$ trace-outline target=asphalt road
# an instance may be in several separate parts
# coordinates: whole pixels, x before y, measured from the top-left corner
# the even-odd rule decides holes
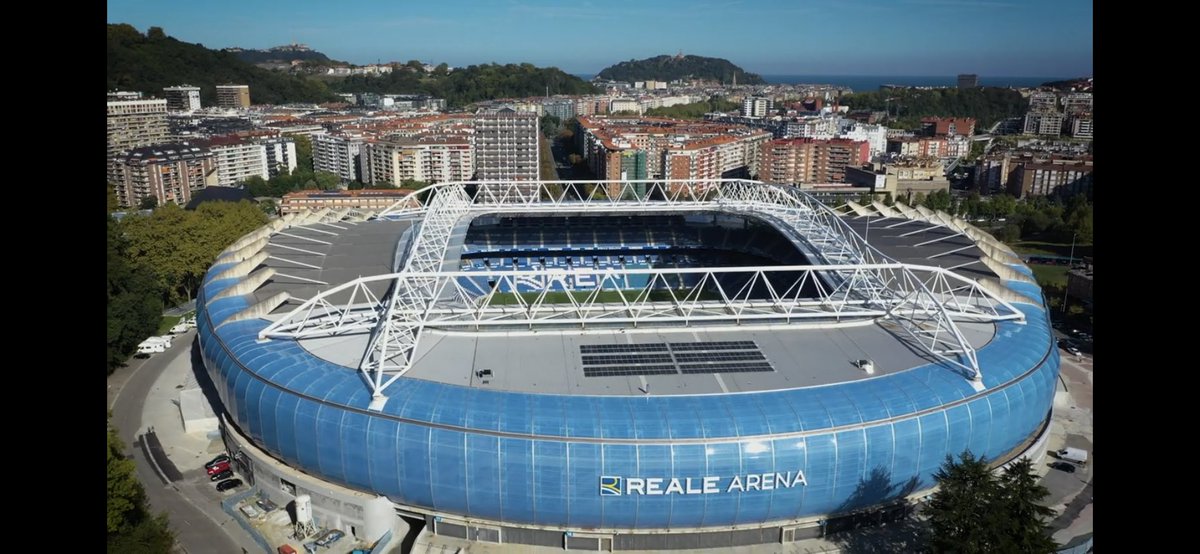
[[[114,399],[110,387],[110,405],[112,420],[125,444],[127,453],[135,460],[138,478],[143,484],[152,510],[156,512],[166,511],[170,519],[170,526],[180,547],[189,554],[227,554],[244,552],[243,548],[227,535],[225,530],[202,512],[178,491],[173,484],[164,486],[162,480],[150,465],[143,450],[137,447],[139,433],[142,426],[142,415],[144,402],[154,383],[166,367],[168,361],[180,355],[187,356],[190,351],[196,332],[190,331],[175,340],[167,352],[156,354],[147,359],[132,359],[129,366],[117,370],[109,380],[110,386],[119,388]]]

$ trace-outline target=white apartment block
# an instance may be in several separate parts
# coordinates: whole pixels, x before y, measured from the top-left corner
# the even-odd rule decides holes
[[[609,113],[626,112],[631,112],[639,114],[639,115],[643,113],[642,104],[639,100],[628,98],[616,98],[610,101]]]
[[[218,176],[217,181],[218,186],[232,187],[253,176],[257,176],[265,180],[271,178],[268,169],[267,152],[265,145],[259,143],[240,141],[229,141],[215,140],[208,143],[208,148],[215,158]]]
[[[314,171],[324,171],[336,174],[344,182],[360,180],[360,156],[363,143],[361,138],[336,135],[315,135],[313,139],[313,151]]]
[[[947,157],[960,158],[967,156],[970,152],[972,142],[970,138],[962,135],[954,135],[946,137],[946,151],[944,155]]]
[[[843,138],[858,141],[863,141],[868,143],[869,147],[869,154],[871,158],[886,152],[887,140],[887,128],[882,125],[875,125],[862,123],[851,120],[843,120],[843,122],[850,122],[850,124],[844,127],[837,133],[836,138]]]
[[[297,168],[297,157],[294,140],[290,137],[274,137],[255,140],[264,146],[266,154],[268,174],[273,177],[286,171],[290,173]]]
[[[485,181],[500,180],[537,180],[539,175],[539,121],[536,113],[519,111],[509,108],[482,110],[476,114],[474,122],[475,132],[472,138],[475,158],[476,179]]]
[[[368,143],[364,146],[362,155],[366,161],[362,182],[376,184],[387,184],[398,187],[406,180],[434,183],[471,180],[474,172],[474,157],[472,148],[467,139],[463,137],[434,142],[422,142],[403,139]]]

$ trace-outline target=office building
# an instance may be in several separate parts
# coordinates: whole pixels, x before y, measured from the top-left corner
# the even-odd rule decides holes
[[[974,74],[959,74],[957,77],[957,88],[961,89],[976,88],[979,86],[979,82],[978,75]]]

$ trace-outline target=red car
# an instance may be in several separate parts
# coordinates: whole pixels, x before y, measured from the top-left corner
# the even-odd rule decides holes
[[[230,465],[229,461],[222,461],[206,469],[209,476],[222,472],[230,469]]]

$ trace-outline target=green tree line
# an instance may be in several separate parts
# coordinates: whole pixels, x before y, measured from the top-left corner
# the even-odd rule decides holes
[[[329,81],[329,87],[336,92],[353,93],[365,92],[383,94],[422,94],[445,99],[450,107],[461,107],[478,101],[502,98],[515,98],[553,94],[577,95],[594,94],[600,92],[589,83],[553,67],[540,68],[528,63],[499,65],[495,64],[473,65],[449,72],[441,68],[430,73],[406,66],[382,76],[354,75]]]
[[[107,369],[110,374],[133,354],[138,344],[157,330],[164,306],[193,298],[205,273],[222,250],[250,231],[266,223],[267,217],[255,204],[244,201],[239,203],[219,202],[201,204],[195,211],[184,210],[175,204],[161,206],[148,215],[131,214],[120,220],[108,215],[107,278],[108,282],[107,313]]]
[[[875,92],[864,92],[845,95],[840,98],[840,103],[856,110],[888,111],[899,118],[890,126],[910,128],[920,127],[919,119],[926,116],[961,117],[971,117],[977,119],[977,129],[986,129],[999,120],[1024,115],[1028,107],[1028,100],[1023,98],[1017,91],[1005,88],[982,87],[969,89],[886,89]]]
[[[187,83],[201,88],[201,100],[206,105],[216,104],[216,85],[233,83],[248,85],[253,103],[279,104],[295,102],[323,102],[339,100],[324,83],[310,78],[265,70],[239,59],[236,53],[211,50],[200,45],[183,42],[168,36],[159,27],[150,27],[145,35],[129,24],[109,24],[107,28],[107,90],[130,90],[161,97],[163,88]]]
[[[662,117],[680,119],[702,119],[706,113],[717,112],[726,112],[740,108],[739,104],[715,95],[706,101],[650,109],[645,112],[646,116]]]

